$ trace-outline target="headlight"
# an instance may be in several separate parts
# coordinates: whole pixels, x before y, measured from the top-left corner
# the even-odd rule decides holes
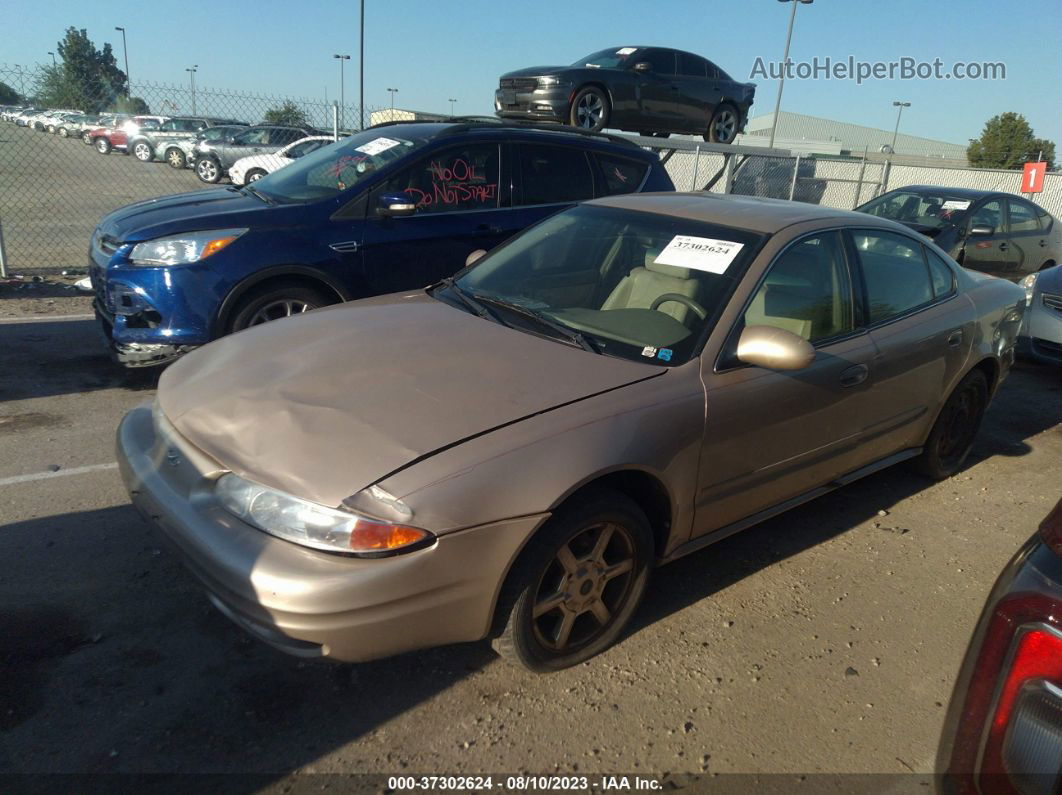
[[[418,528],[379,521],[350,512],[333,509],[262,486],[229,473],[218,479],[215,486],[215,496],[224,508],[242,520],[276,537],[301,545],[332,552],[340,552],[368,557],[378,557],[403,553],[425,546],[434,540],[433,534]]]
[[[1035,272],[1027,275],[1019,282],[1020,286],[1024,288],[1026,293],[1026,298],[1027,304],[1031,304],[1034,294],[1036,281],[1039,274]]]
[[[248,230],[244,229],[211,230],[187,233],[170,237],[160,238],[135,245],[130,253],[130,262],[135,265],[147,265],[151,266],[187,264],[197,262],[210,256],[225,248]]]
[[[548,76],[538,78],[537,81],[539,87],[553,87],[569,85],[569,81],[555,77]]]

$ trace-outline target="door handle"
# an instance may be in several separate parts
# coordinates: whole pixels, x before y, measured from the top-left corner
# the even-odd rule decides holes
[[[501,234],[503,230],[499,227],[494,225],[482,224],[476,227],[474,231],[478,234]]]
[[[841,373],[839,381],[842,387],[855,386],[865,381],[869,373],[869,369],[865,364],[860,364],[848,368]]]
[[[947,343],[948,347],[958,347],[961,343],[963,336],[963,331],[960,329],[952,332],[947,339]]]
[[[1005,251],[1009,248],[1008,244],[1006,241],[1002,242],[1001,242],[999,246],[999,250],[1004,251]]]
[[[1039,242],[1039,246],[1041,247],[1045,247],[1048,245],[1047,244],[1046,240],[1042,239]]]

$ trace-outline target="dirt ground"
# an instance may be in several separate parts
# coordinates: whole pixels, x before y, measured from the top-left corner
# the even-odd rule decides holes
[[[926,792],[946,703],[972,627],[995,576],[1062,493],[1062,370],[1020,363],[997,395],[966,471],[951,480],[932,484],[899,467],[876,474],[658,571],[632,629],[612,650],[574,669],[547,676],[533,676],[504,664],[482,643],[442,648],[362,665],[311,664],[281,654],[247,637],[211,606],[197,584],[130,507],[113,464],[113,432],[124,411],[153,397],[152,379],[127,374],[109,363],[90,320],[40,320],[82,313],[87,299],[61,286],[22,291],[0,286],[0,721],[0,772],[258,774],[224,779],[227,789],[287,791],[295,781],[328,787],[309,773],[454,774],[514,773],[643,774],[681,786],[687,774],[721,775],[728,791],[758,779],[728,779],[727,774],[778,774],[787,791],[803,774],[894,774],[869,789]]]

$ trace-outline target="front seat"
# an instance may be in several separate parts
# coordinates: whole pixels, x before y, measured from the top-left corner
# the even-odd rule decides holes
[[[646,252],[645,267],[635,267],[617,285],[603,303],[602,310],[633,308],[650,309],[653,302],[665,293],[677,293],[696,300],[699,284],[697,280],[690,277],[690,269],[657,263],[656,258],[660,252]],[[661,304],[658,309],[684,324],[690,310],[683,304],[672,301]]]

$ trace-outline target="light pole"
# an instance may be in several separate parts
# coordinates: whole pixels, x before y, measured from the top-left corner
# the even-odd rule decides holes
[[[344,127],[344,106],[345,96],[344,73],[344,64],[345,60],[349,60],[351,56],[347,55],[334,54],[333,59],[339,59],[341,80],[340,105],[340,127]]]
[[[386,89],[390,94],[390,100],[391,110],[389,120],[394,122],[394,97],[398,90],[397,88],[388,88]]]
[[[196,115],[196,100],[195,77],[198,67],[198,65],[193,65],[193,67],[184,69],[190,74],[191,97],[192,109],[192,114]]]
[[[780,77],[769,142],[769,147],[773,149],[778,118],[784,85],[785,73],[786,66],[788,62],[790,46],[796,11],[798,3],[811,4],[814,0],[779,0],[779,2],[792,2],[793,6],[789,21],[785,49],[782,64],[782,73]]]
[[[49,51],[48,54],[52,57],[53,65],[53,69],[56,65],[55,52]]]
[[[123,53],[125,66],[125,70],[127,82],[127,96],[131,93],[131,80],[129,72],[128,59],[126,40],[126,32],[124,27],[116,26],[115,30],[121,32],[123,37]]]
[[[359,92],[360,120],[359,129],[364,129],[364,32],[365,4],[364,0],[360,1],[360,26],[359,61]]]
[[[450,102],[451,106],[451,116],[452,118],[455,114],[454,108],[457,101],[457,99],[455,98],[449,98],[448,101]]]
[[[898,108],[897,118],[891,145],[890,148],[890,154],[895,154],[895,145],[897,140],[898,130],[903,109],[912,106],[910,102],[893,101],[892,105]]]

